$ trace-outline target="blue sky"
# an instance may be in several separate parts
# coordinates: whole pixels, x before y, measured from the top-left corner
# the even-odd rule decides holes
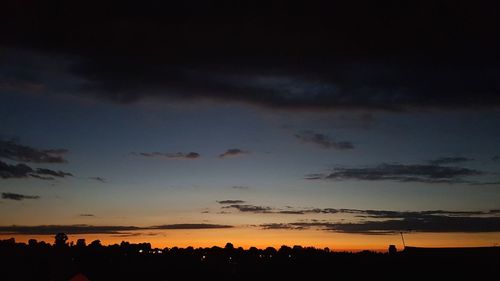
[[[498,185],[438,184],[385,181],[364,181],[306,180],[304,175],[324,172],[336,167],[370,166],[385,163],[420,164],[441,157],[465,157],[475,159],[461,165],[490,173],[478,178],[490,182],[499,181],[496,174],[499,164],[491,159],[498,153],[500,114],[495,111],[477,113],[472,111],[450,112],[376,113],[356,112],[270,112],[254,106],[206,103],[195,104],[143,102],[138,104],[122,105],[76,97],[52,95],[48,98],[31,94],[2,94],[1,110],[3,119],[2,138],[18,137],[20,143],[38,148],[65,148],[70,151],[65,157],[69,163],[39,165],[73,173],[75,177],[50,181],[15,179],[2,181],[2,191],[35,194],[42,197],[41,201],[55,201],[68,208],[64,215],[53,215],[52,208],[38,202],[37,212],[49,212],[47,223],[57,223],[62,217],[82,213],[125,212],[131,215],[158,216],[167,210],[174,212],[191,212],[188,220],[196,220],[202,210],[218,207],[215,200],[240,199],[259,205],[272,206],[355,208],[394,210],[487,210],[497,208],[500,197]],[[353,143],[355,149],[343,150],[322,148],[319,144],[301,142],[294,135],[304,131],[313,131]],[[168,153],[197,151],[202,157],[192,160],[155,157],[142,157],[131,152],[159,152]],[[239,148],[249,153],[223,159],[217,156],[230,148]],[[14,224],[18,221],[15,213],[3,212],[3,221]],[[143,210],[142,205],[154,204],[149,211]],[[102,177],[105,184],[89,178]],[[239,189],[232,186],[243,186],[248,188]],[[4,208],[12,202],[5,201]]]

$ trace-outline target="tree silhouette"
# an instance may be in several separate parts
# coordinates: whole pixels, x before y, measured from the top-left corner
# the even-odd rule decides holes
[[[228,244],[227,242],[224,248],[227,250],[233,250],[234,249],[234,245],[233,244],[228,242]]]
[[[57,234],[56,245],[64,245],[64,248],[53,247],[42,241],[37,243],[35,247],[30,247],[23,243],[16,243],[15,239],[0,240],[0,258],[2,269],[0,280],[26,280],[49,281],[76,280],[68,278],[81,274],[88,275],[93,280],[186,280],[263,280],[332,280],[332,268],[337,279],[373,280],[373,276],[386,276],[390,273],[388,280],[408,274],[408,268],[418,268],[410,273],[423,280],[431,276],[443,276],[442,280],[455,279],[465,276],[472,280],[487,280],[496,275],[500,256],[500,247],[460,248],[424,248],[408,247],[400,252],[386,253],[369,251],[353,252],[339,252],[311,247],[296,246],[292,247],[284,245],[277,249],[270,247],[262,250],[252,246],[248,251],[230,244],[225,247],[196,248],[192,247],[180,248],[176,247],[160,249],[151,247],[149,243],[132,244],[128,242],[104,246],[98,239],[86,246],[83,239],[79,239],[74,246],[68,245],[66,234]],[[32,239],[28,245],[34,245],[36,240]],[[391,246],[392,251],[397,249]]]
[[[78,239],[76,245],[78,247],[86,247],[86,240],[84,239]]]
[[[28,244],[30,247],[35,247],[37,244],[38,243],[36,239],[29,239]]]
[[[67,246],[66,241],[68,240],[68,236],[64,233],[57,233],[55,236],[55,246],[58,247],[63,247]]]

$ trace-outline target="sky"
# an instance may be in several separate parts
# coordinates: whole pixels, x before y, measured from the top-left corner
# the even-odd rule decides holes
[[[5,1],[0,13],[0,238],[37,239],[52,242],[55,232],[66,232],[72,241],[81,238],[112,244],[122,241],[149,242],[158,247],[224,245],[227,241],[242,247],[259,246],[303,245],[343,250],[386,249],[390,243],[402,248],[401,231],[407,245],[437,247],[488,246],[500,244],[500,71],[498,6],[492,3],[463,1],[378,1],[320,2],[295,4],[279,1],[269,3],[218,1],[167,3],[156,1],[94,3],[90,1]]]

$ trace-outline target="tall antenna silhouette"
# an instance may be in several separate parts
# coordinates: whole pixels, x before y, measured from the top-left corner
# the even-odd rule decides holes
[[[403,234],[403,232],[400,232],[400,233],[402,240],[404,248],[406,248],[405,242]]]

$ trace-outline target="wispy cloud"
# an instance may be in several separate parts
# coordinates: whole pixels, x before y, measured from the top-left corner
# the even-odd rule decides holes
[[[325,178],[325,174],[319,173],[311,173],[313,174],[308,174],[304,176],[304,179],[309,180],[316,180]]]
[[[107,183],[107,180],[105,178],[101,177],[90,177],[88,178],[102,183]]]
[[[360,217],[378,219],[376,220],[363,220],[347,223],[343,223],[323,221],[313,221],[286,223],[268,223],[259,225],[264,229],[303,229],[314,228],[329,231],[348,233],[367,234],[388,234],[397,233],[402,231],[433,232],[441,233],[446,232],[496,232],[500,231],[500,217],[494,211],[444,211],[440,210],[434,211],[406,212],[370,210],[339,209],[340,212],[355,213]]]
[[[123,231],[140,230],[141,228],[133,226],[101,226],[85,225],[50,225],[28,226],[19,226],[15,225],[11,226],[0,226],[0,233],[15,234],[47,235],[50,235],[62,232],[68,234],[117,234]]]
[[[86,213],[82,213],[84,214],[80,214],[77,216],[84,217],[95,217],[95,215],[94,214]]]
[[[21,194],[6,192],[2,193],[2,195],[3,199],[19,201],[27,199],[40,199],[40,196],[25,195]]]
[[[234,209],[240,212],[252,213],[265,215],[270,214],[296,215],[317,214],[334,214],[338,215],[347,214],[351,217],[365,219],[365,218],[388,219],[402,219],[406,218],[411,219],[421,219],[429,216],[433,217],[437,216],[456,217],[489,217],[493,216],[495,217],[500,215],[500,211],[496,210],[482,211],[456,211],[438,210],[416,211],[397,211],[381,210],[359,209],[335,208],[302,208],[287,206],[284,208],[279,208],[267,206],[244,204],[232,204],[232,205],[220,207],[223,209]]]
[[[465,180],[466,177],[483,175],[484,173],[478,170],[459,167],[454,167],[426,164],[427,165],[415,164],[382,164],[372,167],[350,168],[334,168],[330,173],[322,174],[310,174],[305,176],[306,179],[314,180],[319,179],[343,181],[344,180],[360,180],[373,181],[386,180],[404,182],[441,183],[446,183],[450,184],[457,183],[470,183],[471,181]]]
[[[68,153],[68,149],[49,149],[43,150],[34,148],[24,145],[19,144],[16,139],[11,140],[0,140],[0,158],[3,158],[21,162],[46,163],[63,163],[67,162],[63,157],[64,154]]]
[[[27,165],[22,163],[20,164],[10,164],[0,161],[0,178],[4,179],[17,178],[26,178],[30,177],[45,180],[54,180],[54,177],[59,177],[63,178],[67,176],[74,176],[70,173],[61,171],[57,171],[43,168],[39,168],[35,170]]]
[[[227,209],[232,208],[236,209],[241,212],[263,213],[267,213],[272,212],[272,208],[270,207],[259,206],[243,204],[234,204],[232,205],[221,207]]]
[[[301,229],[295,226],[290,223],[265,223],[258,226],[262,228],[263,229],[267,229],[271,230],[278,229],[295,229],[293,230]]]
[[[5,163],[0,160],[0,177],[4,179],[13,178],[23,178],[27,177],[32,173],[34,172],[32,168],[24,164],[17,164],[13,165]]]
[[[274,213],[287,214],[298,215],[302,215],[307,213],[307,211],[301,210],[283,210],[281,211],[277,211]]]
[[[231,228],[231,225],[209,224],[202,223],[200,224],[170,224],[146,227],[128,226],[98,226],[82,224],[74,225],[48,225],[26,226],[20,226],[16,225],[8,226],[0,226],[0,233],[5,234],[19,234],[42,235],[50,235],[62,232],[68,234],[115,234],[120,235],[129,234],[128,231],[147,230],[170,230],[193,229],[208,229]]]
[[[110,236],[115,237],[125,237],[123,238],[130,237],[135,237],[144,235],[144,234],[139,232],[135,232],[133,233],[129,233],[113,234]]]
[[[246,202],[242,200],[222,200],[220,201],[216,201],[220,204],[241,204]]]
[[[190,152],[186,153],[180,152],[172,153],[152,152],[132,152],[131,154],[133,155],[147,157],[163,158],[168,159],[174,159],[172,160],[179,159],[185,159],[192,160],[200,158],[201,156],[199,153],[195,152]]]
[[[229,149],[219,155],[219,158],[223,158],[232,157],[238,156],[250,153],[251,152],[247,151],[237,148],[231,148],[233,149]]]
[[[56,177],[60,177],[73,176],[71,173],[60,171],[51,170],[49,169],[40,168],[36,169],[36,174],[42,175],[46,175]]]
[[[327,135],[310,131],[306,131],[293,135],[303,143],[309,143],[314,144],[326,149],[349,150],[355,148],[351,141],[337,141],[333,139]]]
[[[233,204],[233,201],[237,201],[239,200],[228,200],[227,204],[231,204],[231,205],[220,207],[223,209],[234,209],[240,212],[252,213],[269,214],[285,214],[292,215],[315,214],[322,213],[324,214],[331,213],[329,214],[341,212],[337,209],[329,208],[296,208],[289,206],[285,208],[278,208],[267,206],[263,206],[246,204]],[[240,202],[244,203],[244,201]]]
[[[200,223],[202,224],[171,224],[154,226],[145,229],[173,229],[171,230],[178,229],[213,229],[226,228],[230,228],[234,227],[230,225],[210,224]]]

